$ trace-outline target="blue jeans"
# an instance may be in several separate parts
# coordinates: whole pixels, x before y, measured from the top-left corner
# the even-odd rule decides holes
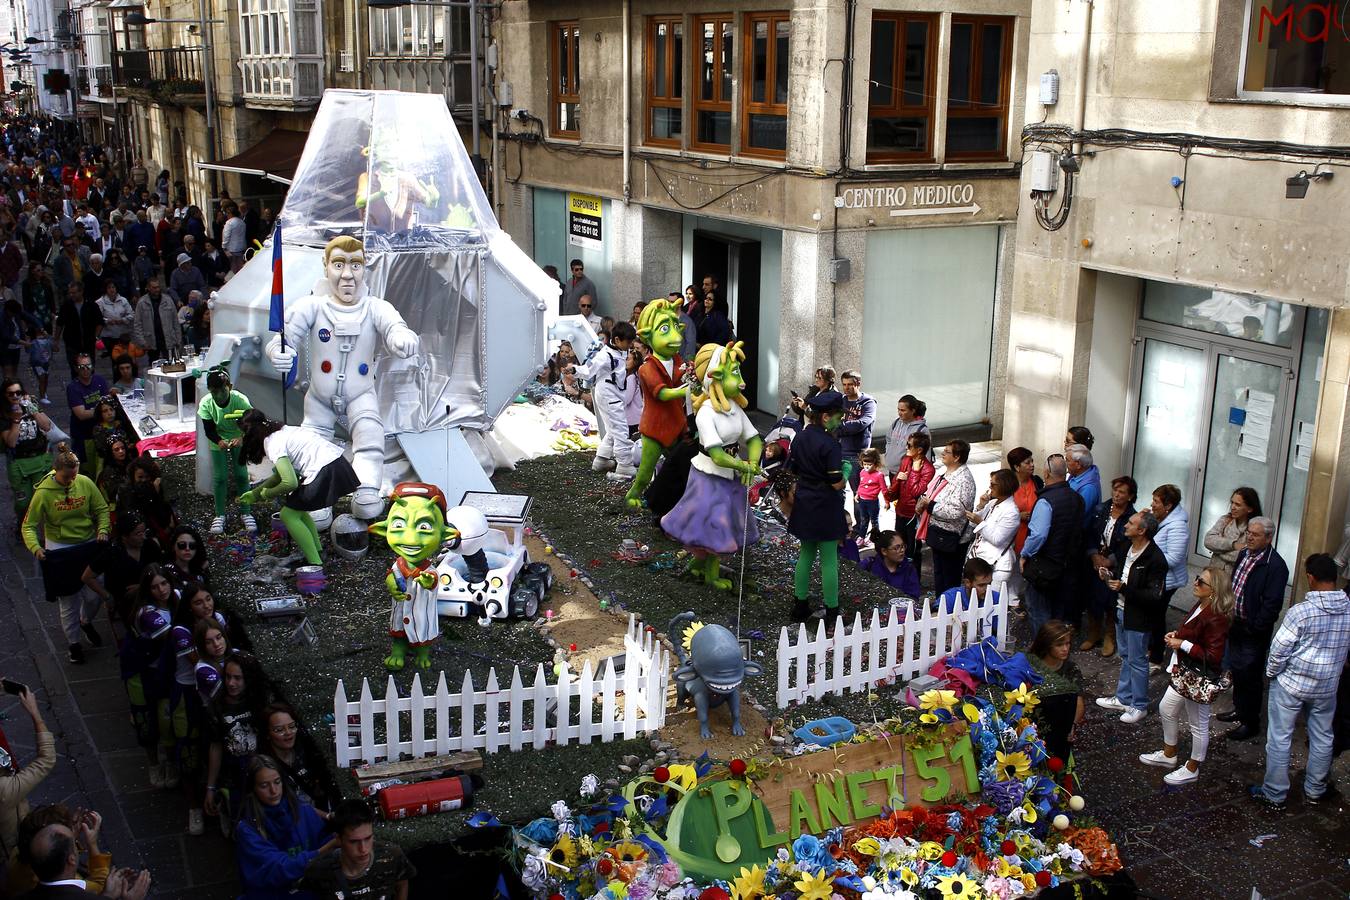
[[[1270,681],[1269,689],[1265,776],[1262,790],[1267,799],[1279,803],[1285,802],[1290,789],[1289,758],[1296,720],[1300,712],[1306,710],[1306,727],[1309,747],[1304,786],[1305,796],[1320,798],[1327,790],[1333,743],[1333,721],[1337,698],[1334,693],[1315,700],[1302,700],[1283,688],[1278,679]]]
[[[1148,677],[1149,673],[1148,650],[1149,632],[1128,630],[1123,626],[1124,610],[1117,609],[1116,639],[1121,663],[1121,668],[1115,697],[1126,706],[1143,711],[1148,709]]]
[[[1024,603],[1028,616],[1033,637],[1037,634],[1042,626],[1053,617],[1053,613],[1050,600],[1029,582],[1024,580],[1025,586]]]
[[[855,524],[854,535],[862,537],[870,537],[871,531],[879,528],[880,498],[875,498],[870,500],[858,499],[855,505]]]

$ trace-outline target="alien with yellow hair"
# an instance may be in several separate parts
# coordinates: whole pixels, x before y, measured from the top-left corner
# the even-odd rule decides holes
[[[763,441],[743,410],[747,404],[740,366],[745,357],[742,341],[724,345],[708,344],[701,346],[695,359],[694,373],[704,390],[694,400],[696,432],[703,451],[692,462],[685,493],[677,505],[661,519],[661,527],[671,537],[685,544],[696,559],[688,571],[701,575],[706,583],[724,590],[732,588],[731,580],[720,577],[719,554],[731,554],[760,539],[754,516],[748,514],[748,487],[758,474]],[[747,457],[743,460],[736,454],[743,445]]]

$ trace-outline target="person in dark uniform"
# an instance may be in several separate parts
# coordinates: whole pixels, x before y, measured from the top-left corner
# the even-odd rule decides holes
[[[795,570],[793,620],[801,623],[811,617],[812,611],[807,600],[812,570],[818,553],[821,561],[821,577],[827,626],[832,626],[838,616],[838,541],[847,534],[843,490],[848,473],[843,470],[841,445],[832,433],[843,420],[844,396],[835,390],[824,390],[807,400],[807,425],[792,442],[788,466],[798,479],[787,530],[801,541],[801,548]]]

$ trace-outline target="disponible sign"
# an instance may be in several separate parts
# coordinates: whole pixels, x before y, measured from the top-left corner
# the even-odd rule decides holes
[[[834,199],[837,207],[847,209],[887,209],[890,217],[960,214],[974,215],[982,209],[976,199],[975,185],[971,183],[957,183],[951,184],[919,182],[909,186],[899,185],[847,188]]]
[[[568,193],[568,244],[594,250],[603,250],[603,227],[602,222],[603,202],[600,197],[577,193]]]

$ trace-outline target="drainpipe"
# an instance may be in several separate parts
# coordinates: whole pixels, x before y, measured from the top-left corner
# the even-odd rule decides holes
[[[622,11],[622,103],[623,107],[622,126],[623,130],[622,151],[623,184],[622,189],[623,202],[626,204],[630,201],[632,188],[630,172],[631,156],[631,112],[630,31],[630,10],[631,0],[623,0]]]
[[[1083,33],[1078,56],[1077,89],[1073,127],[1075,131],[1082,131],[1085,124],[1086,95],[1088,83],[1088,67],[1090,51],[1093,5],[1093,0],[1083,0],[1085,9]],[[1081,155],[1083,147],[1081,141],[1075,145],[1075,155]]]
[[[483,161],[481,155],[480,122],[480,88],[481,72],[478,48],[479,42],[477,0],[469,0],[470,47],[469,48],[472,68],[471,89],[472,119],[472,156],[476,172],[480,178],[483,174]]]

